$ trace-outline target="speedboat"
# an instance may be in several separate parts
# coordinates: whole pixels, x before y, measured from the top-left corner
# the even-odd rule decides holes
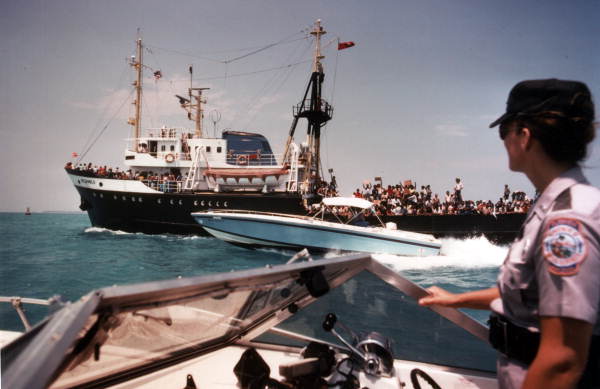
[[[323,199],[319,210],[312,217],[237,210],[216,210],[192,213],[196,221],[211,235],[226,242],[246,247],[270,247],[296,250],[306,248],[313,253],[331,250],[346,252],[384,253],[408,256],[423,256],[438,255],[441,247],[441,242],[430,235],[398,230],[393,223],[384,224],[378,216],[380,227],[365,226],[364,212],[373,209],[374,204],[364,199],[349,197],[332,197]]]
[[[62,388],[257,388],[394,388],[415,389],[423,387],[496,389],[495,351],[486,343],[488,328],[463,312],[451,308],[419,306],[416,300],[428,293],[367,254],[264,267],[257,269],[123,286],[115,286],[93,291],[74,303],[54,303],[53,313],[2,348],[2,385],[11,389]]]

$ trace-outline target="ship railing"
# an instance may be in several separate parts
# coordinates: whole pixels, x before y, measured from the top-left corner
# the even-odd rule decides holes
[[[280,154],[263,154],[259,152],[245,152],[241,153],[229,153],[226,158],[227,164],[238,166],[275,166],[279,164],[278,161],[281,156]]]
[[[186,128],[180,127],[176,127],[168,128],[164,127],[162,128],[149,128],[145,129],[146,136],[149,138],[171,138],[171,139],[180,137],[183,135],[185,139],[190,139],[194,137],[194,130]]]
[[[311,116],[319,118],[324,121],[331,119],[333,112],[333,108],[325,99],[321,99],[315,102],[315,111],[311,110],[312,103],[312,99],[308,99],[293,107],[293,115],[296,117],[309,117]]]
[[[263,154],[255,152],[249,153],[229,153],[226,157],[226,163],[230,165],[239,166],[277,166],[282,155],[280,154]],[[192,154],[189,152],[161,151],[150,151],[144,148],[139,148],[138,153],[144,154],[148,153],[151,157],[164,160],[170,163],[176,160],[187,161],[192,161]],[[208,154],[207,157],[209,163],[220,160],[219,157]]]
[[[140,181],[152,189],[162,192],[167,193],[179,193],[183,191],[184,185],[185,180],[175,180],[153,179],[145,179]]]

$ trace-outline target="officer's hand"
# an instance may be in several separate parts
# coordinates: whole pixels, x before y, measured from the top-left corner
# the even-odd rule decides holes
[[[424,297],[419,299],[418,303],[422,306],[437,305],[449,307],[456,307],[458,303],[457,295],[447,291],[437,286],[434,286],[427,289],[429,296]]]

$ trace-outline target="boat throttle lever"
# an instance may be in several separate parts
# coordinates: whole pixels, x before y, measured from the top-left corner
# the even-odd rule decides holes
[[[323,329],[327,332],[331,332],[335,336],[357,356],[361,359],[366,373],[372,375],[380,375],[380,363],[379,359],[372,355],[366,355],[343,338],[340,334],[335,331],[334,327],[337,322],[336,314],[328,313],[322,325]],[[358,337],[347,327],[340,323],[339,323],[345,331],[352,335],[356,344],[358,342]]]

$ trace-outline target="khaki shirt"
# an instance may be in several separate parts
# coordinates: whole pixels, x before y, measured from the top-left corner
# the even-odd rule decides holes
[[[539,332],[539,316],[569,317],[594,324],[594,334],[600,335],[600,189],[591,186],[579,168],[572,168],[558,177],[546,188],[530,211],[518,237],[512,245],[499,274],[497,283],[501,296],[490,304],[492,310],[506,317],[516,324]],[[512,375],[518,376],[517,381],[522,382],[526,370],[523,365],[508,360],[501,356],[498,367],[498,377],[503,381],[502,376],[510,380]],[[514,382],[500,387],[519,387],[518,382]]]

